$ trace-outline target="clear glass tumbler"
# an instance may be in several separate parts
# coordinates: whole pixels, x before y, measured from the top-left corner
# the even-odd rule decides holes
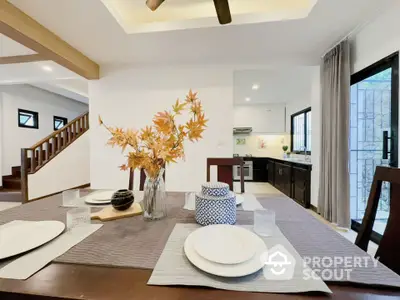
[[[274,234],[275,226],[275,211],[270,210],[266,209],[256,209],[254,212],[254,229],[255,233],[261,236],[271,236]]]

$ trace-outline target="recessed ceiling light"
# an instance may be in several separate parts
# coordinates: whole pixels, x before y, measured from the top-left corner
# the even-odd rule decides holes
[[[248,97],[246,97],[245,100],[246,102],[250,102],[248,101],[252,100]]]
[[[53,70],[53,68],[47,65],[43,65],[45,66],[42,66],[42,69],[47,72],[52,72]]]
[[[252,89],[254,90],[258,90],[260,86],[258,85],[260,84],[256,84],[256,83],[252,85]]]

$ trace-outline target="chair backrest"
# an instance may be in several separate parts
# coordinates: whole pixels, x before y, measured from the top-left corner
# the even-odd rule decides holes
[[[384,232],[375,256],[378,260],[398,274],[400,275],[400,169],[397,168],[377,166],[375,172],[374,177],[369,196],[367,206],[360,230],[356,240],[355,244],[365,251],[367,251],[368,245],[372,232],[375,220],[383,182],[387,182],[391,183],[390,196],[390,203],[389,216],[387,222],[386,228]]]
[[[143,191],[146,178],[146,175],[143,168],[140,171],[140,176],[139,191]],[[128,190],[133,190],[134,186],[134,170],[131,168],[130,167],[129,173],[129,177]],[[164,182],[165,180],[165,172],[164,170],[163,176]]]
[[[241,169],[240,175],[241,173],[241,193],[245,193],[244,182],[244,170],[243,172],[244,160],[241,158],[207,158],[207,182],[211,181],[210,180],[210,170],[212,165],[217,165],[217,181],[227,183],[229,186],[231,191],[233,191],[233,166],[239,166]]]

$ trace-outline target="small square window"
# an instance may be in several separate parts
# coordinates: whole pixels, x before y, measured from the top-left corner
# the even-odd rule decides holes
[[[31,128],[38,129],[39,127],[38,112],[31,111],[20,109],[18,109],[18,126],[20,127],[27,128]]]
[[[68,119],[63,117],[54,116],[53,121],[54,125],[54,129],[55,131],[60,129],[66,125],[67,125],[68,121]]]

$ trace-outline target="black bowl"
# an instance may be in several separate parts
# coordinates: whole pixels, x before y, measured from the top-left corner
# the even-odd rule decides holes
[[[126,210],[131,207],[134,201],[134,197],[133,192],[125,189],[123,189],[115,192],[112,196],[111,203],[113,207],[117,210],[122,211]]]

